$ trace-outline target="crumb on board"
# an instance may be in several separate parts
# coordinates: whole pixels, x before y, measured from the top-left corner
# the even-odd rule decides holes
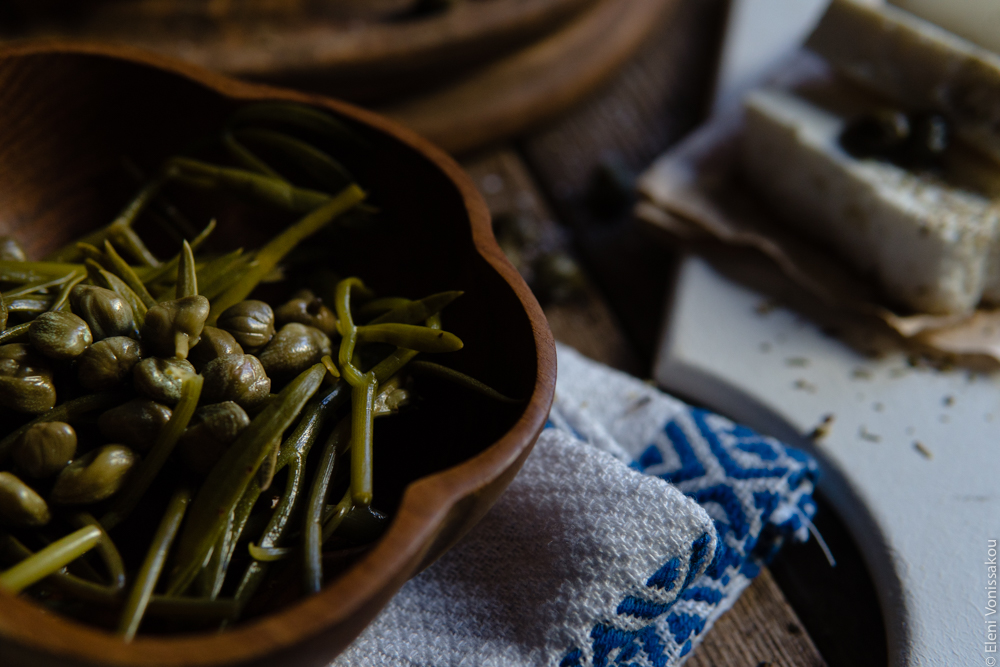
[[[274,495],[271,500],[271,509],[274,509],[279,503],[281,499],[280,496]]]
[[[828,435],[835,419],[835,414],[829,413],[824,416],[820,422],[810,433],[808,437],[814,441],[819,441]]]
[[[809,363],[808,359],[804,357],[793,357],[785,359],[786,366],[793,367],[808,367]]]
[[[913,445],[915,450],[927,459],[929,460],[933,458],[933,454],[922,442],[918,441],[914,441]]]
[[[859,438],[872,442],[880,442],[881,438],[879,435],[872,433],[868,431],[866,426],[862,425],[859,429]]]
[[[883,412],[885,407],[883,403],[879,402],[875,402],[872,406],[873,410],[877,412]]]
[[[870,370],[862,367],[854,368],[851,375],[852,379],[860,379],[867,380],[872,378],[872,374]]]
[[[816,385],[813,384],[804,379],[800,378],[794,381],[794,385],[795,389],[801,390],[805,391],[809,393],[816,393],[817,389]]]
[[[942,400],[943,405],[947,407],[954,405],[956,399],[951,395],[946,395]]]

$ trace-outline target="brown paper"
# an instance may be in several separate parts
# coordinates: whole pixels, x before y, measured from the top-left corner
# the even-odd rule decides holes
[[[969,314],[945,316],[922,314],[902,314],[881,301],[876,285],[860,276],[832,252],[780,225],[775,214],[741,177],[738,168],[738,145],[742,124],[741,114],[735,112],[711,120],[665,155],[660,157],[639,180],[639,191],[645,199],[636,206],[635,214],[642,220],[681,239],[689,240],[707,237],[729,246],[742,247],[772,260],[789,279],[835,309],[877,318],[904,337],[943,354],[987,356],[1000,362],[1000,310],[981,309]],[[802,55],[793,73],[783,79],[799,83],[825,77],[824,68]]]

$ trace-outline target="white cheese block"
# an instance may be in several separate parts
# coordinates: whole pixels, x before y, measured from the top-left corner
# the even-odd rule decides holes
[[[1000,161],[1000,56],[955,35],[904,10],[888,5],[874,6],[854,0],[834,0],[806,43],[806,47],[821,55],[838,71],[876,93],[888,97],[908,111],[935,109],[946,115],[955,125],[956,134],[970,145]]]
[[[936,24],[956,34],[1000,54],[1000,3],[995,0],[890,0],[896,5]]]
[[[838,140],[845,119],[787,92],[758,90],[751,93],[746,100],[746,126],[742,144],[743,170],[753,185],[767,198],[780,219],[837,250],[861,272],[875,276],[889,298],[918,312],[946,314],[970,311],[979,303],[985,286],[988,260],[1000,225],[1000,208],[983,195],[951,187],[938,179],[908,171],[887,162],[855,159],[840,148]]]

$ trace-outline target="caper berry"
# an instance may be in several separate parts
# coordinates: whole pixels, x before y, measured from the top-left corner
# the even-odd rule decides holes
[[[16,411],[28,413],[38,413],[47,411],[56,404],[56,392],[53,382],[53,375],[45,360],[34,353],[28,345],[15,343],[0,346],[0,404]]]
[[[163,357],[174,357],[186,360],[190,348],[198,344],[206,320],[210,311],[210,302],[203,296],[195,295],[163,302],[148,310],[142,330],[142,340],[149,348],[153,354]]]
[[[129,472],[137,461],[136,455],[127,447],[117,444],[110,444],[99,448],[71,462],[58,476],[51,492],[51,503],[63,505],[88,504],[98,502],[115,494],[123,485]]]
[[[63,422],[43,422],[30,426],[22,436],[12,454],[14,461],[29,477],[42,478],[59,473],[75,456],[77,445],[77,437],[73,427]]]
[[[228,331],[247,352],[253,352],[260,349],[270,341],[275,334],[274,321],[274,314],[269,304],[256,300],[245,300],[228,308],[222,312],[217,321],[218,327]]]
[[[47,524],[51,517],[47,504],[41,496],[11,472],[0,472],[0,523],[16,526],[38,526]]]
[[[231,401],[203,406],[193,416],[191,425],[186,429],[178,444],[181,458],[192,470],[201,474],[207,474],[224,453],[228,447],[251,422],[243,408]]]
[[[169,405],[174,405],[180,400],[182,383],[189,376],[197,373],[191,363],[182,359],[166,359],[155,357],[150,357],[136,364],[133,371],[134,384],[137,391],[153,400]]]
[[[247,409],[253,409],[266,400],[270,393],[271,381],[265,372],[261,363],[255,356],[242,354],[231,354],[222,356],[208,363],[203,370],[204,381],[202,396],[206,402],[212,403],[228,401],[232,401]]]
[[[142,349],[139,343],[133,339],[123,336],[114,336],[98,341],[86,349],[76,362],[79,381],[84,387],[92,391],[102,391],[113,388],[118,385],[127,378],[141,358]]]
[[[328,336],[333,336],[337,331],[337,319],[331,309],[324,304],[321,299],[315,297],[311,292],[303,291],[275,310],[275,322],[281,325],[294,322],[314,327],[318,329]]]
[[[327,335],[313,327],[293,322],[283,326],[268,345],[260,354],[260,361],[268,375],[277,379],[284,379],[298,374],[321,360],[323,356],[331,354],[331,342]]]
[[[145,398],[137,398],[104,412],[98,419],[98,424],[101,434],[113,442],[118,442],[129,446],[138,451],[148,450],[154,443],[157,437],[172,415],[171,409],[163,404]]]
[[[95,341],[114,336],[126,336],[138,338],[133,311],[130,305],[113,291],[104,288],[88,285],[77,285],[71,292],[70,298],[73,311],[86,321]]]
[[[243,354],[244,350],[229,332],[212,326],[205,326],[202,332],[200,342],[190,350],[188,358],[198,369],[202,368],[211,361],[221,356],[229,354]]]
[[[86,322],[77,315],[62,311],[51,311],[43,313],[33,320],[29,327],[29,339],[34,348],[49,358],[63,360],[78,357],[94,340]]]

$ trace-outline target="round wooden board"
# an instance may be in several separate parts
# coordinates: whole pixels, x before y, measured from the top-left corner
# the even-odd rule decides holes
[[[232,76],[337,93],[355,100],[383,99],[475,67],[532,42],[566,23],[596,0],[468,0],[431,15],[411,16],[405,12],[416,0],[351,0],[328,4],[301,0],[206,3],[201,0],[138,0],[131,2],[94,2],[71,10],[56,4],[20,0],[13,3],[17,28],[0,28],[7,38],[44,37],[106,41],[136,46]]]
[[[516,135],[571,108],[603,83],[627,61],[679,4],[681,0],[602,0],[559,31],[506,58],[483,68],[471,76],[448,87],[380,109],[382,113],[413,129],[444,149],[458,154]]]

